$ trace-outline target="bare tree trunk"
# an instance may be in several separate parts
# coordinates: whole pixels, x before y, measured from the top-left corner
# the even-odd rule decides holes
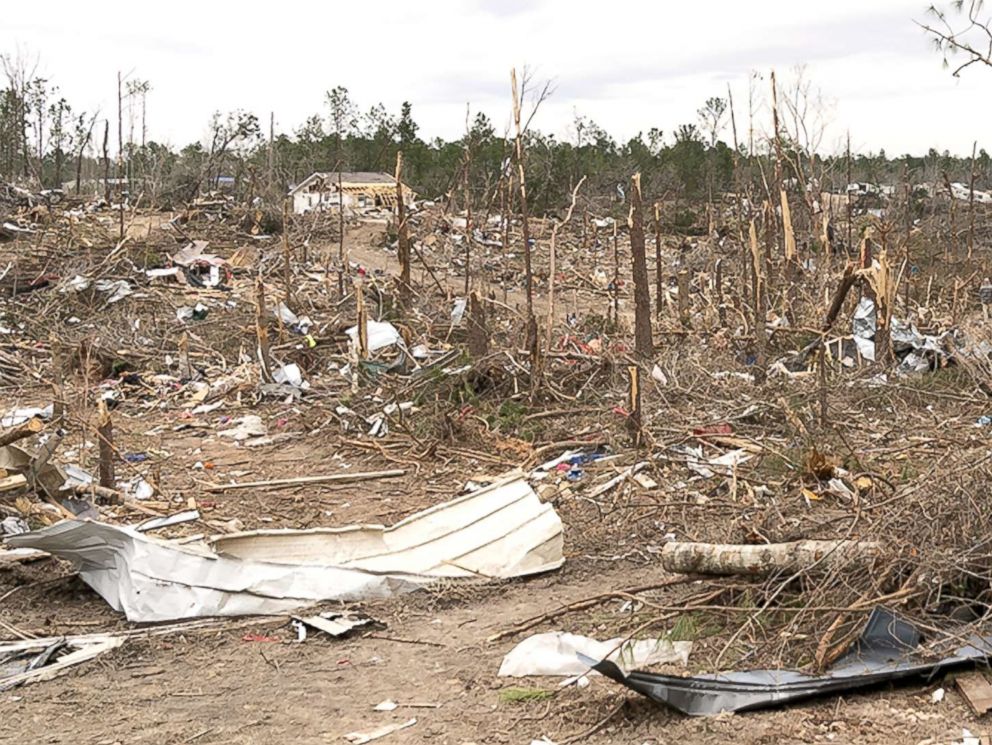
[[[970,261],[973,257],[975,222],[975,202],[974,198],[975,192],[975,183],[977,174],[975,168],[975,157],[977,146],[977,140],[973,144],[973,149],[971,159],[971,167],[969,189],[969,220],[968,249],[967,256]]]
[[[344,285],[344,280],[345,274],[349,273],[349,268],[346,264],[346,259],[344,246],[345,222],[343,207],[343,188],[341,150],[341,141],[340,132],[337,132],[336,137],[337,163],[337,170],[339,233],[339,295],[343,298],[345,294]]]
[[[904,302],[905,308],[904,312],[909,315],[911,283],[910,279],[912,275],[912,261],[910,239],[911,239],[912,217],[912,190],[907,167],[905,176],[906,200],[905,230],[904,241],[905,267]]]
[[[123,170],[123,117],[122,106],[123,102],[122,93],[122,74],[118,72],[117,96],[118,98],[118,141],[117,170],[117,177],[120,203],[119,208],[119,240],[123,240],[124,236],[124,204],[122,180]]]
[[[53,391],[52,422],[61,423],[65,416],[65,399],[62,343],[54,332],[50,337],[50,347],[52,358],[51,362]]]
[[[755,355],[754,374],[756,383],[764,383],[766,376],[766,334],[765,327],[764,292],[761,271],[761,260],[755,223],[752,218],[749,227],[750,265],[753,294],[753,321],[755,341]]]
[[[355,278],[354,283],[357,317],[357,331],[358,355],[360,360],[367,360],[369,356],[368,327],[368,318],[367,311],[364,300],[364,285],[363,278],[359,276]]]
[[[629,365],[628,369],[629,381],[629,407],[628,428],[635,447],[640,447],[643,443],[644,435],[643,430],[640,375],[640,368],[636,365]]]
[[[630,235],[632,262],[632,275],[634,286],[635,324],[635,351],[643,359],[649,359],[653,354],[653,342],[651,324],[651,308],[649,283],[646,262],[645,239],[643,225],[643,214],[640,172],[632,176],[631,203],[631,216]]]
[[[527,314],[528,349],[537,341],[529,337],[533,326],[536,331],[536,323],[534,320],[533,301],[532,252],[530,242],[529,221],[526,186],[526,178],[522,127],[521,118],[521,104],[518,89],[516,70],[511,70],[511,85],[513,100],[513,116],[515,127],[515,158],[518,172],[524,258],[525,268],[525,279]]]
[[[464,294],[469,295],[471,284],[471,246],[473,238],[472,215],[471,182],[471,171],[472,157],[469,133],[467,130],[466,135],[464,179],[464,195],[466,211],[466,226],[465,239],[466,243],[465,260]],[[468,112],[466,118],[466,128],[468,131]]]
[[[846,198],[847,226],[847,245],[846,249],[849,255],[853,251],[852,230],[852,202],[850,189],[852,174],[852,165],[850,143],[850,133],[848,130],[847,135],[847,145],[846,149],[847,161],[847,184],[845,188]]]
[[[273,382],[270,348],[265,316],[266,309],[264,285],[260,269],[256,279],[256,310],[255,315],[258,356],[262,381],[268,383]]]
[[[292,280],[292,252],[289,239],[289,212],[288,201],[284,200],[283,209],[283,263],[285,303],[287,307],[291,309],[293,303]]]
[[[690,323],[689,310],[689,272],[685,269],[680,269],[677,273],[676,277],[677,281],[678,305],[680,323],[683,329],[687,329]]]
[[[662,260],[662,237],[660,213],[660,205],[655,202],[654,209],[655,249],[656,310],[656,314],[659,319],[662,317],[664,305],[664,294]]]
[[[578,191],[587,177],[583,176],[573,188],[570,205],[564,220],[560,223],[556,222],[553,226],[550,244],[549,269],[548,307],[547,326],[547,341],[549,348],[551,347],[555,310],[556,252],[557,236],[561,228],[568,224],[571,219],[576,203]]]
[[[719,326],[723,328],[727,326],[726,309],[723,294],[723,258],[716,259],[714,270],[714,282]]]
[[[105,120],[105,127],[104,131],[102,152],[103,156],[104,190],[104,198],[109,207],[111,201],[111,190],[109,182],[109,172],[110,168],[109,163],[108,147],[109,137],[109,120]]]
[[[504,264],[508,253],[511,207],[511,198],[512,194],[511,183],[512,178],[508,175],[503,177],[504,183],[502,186],[500,198],[501,202],[500,209],[502,221],[501,228],[501,247],[502,257]],[[501,278],[501,284],[503,287],[503,302],[506,303],[508,291],[507,284],[505,278]]]
[[[398,151],[397,156],[395,173],[397,210],[397,251],[400,264],[400,285],[399,289],[400,301],[404,307],[408,306],[411,299],[412,288],[411,283],[411,266],[410,251],[405,209],[402,180],[402,170],[403,158],[402,151]]]
[[[613,249],[613,260],[612,303],[613,321],[614,325],[619,326],[619,286],[620,282],[618,236],[618,231],[617,224],[614,220],[612,237]]]
[[[75,194],[78,196],[80,192],[82,164],[84,152],[91,138],[96,119],[96,114],[94,114],[84,140],[79,146],[76,158],[75,181]]]
[[[270,123],[269,140],[267,150],[267,190],[270,198],[274,188],[274,112],[270,112]]]

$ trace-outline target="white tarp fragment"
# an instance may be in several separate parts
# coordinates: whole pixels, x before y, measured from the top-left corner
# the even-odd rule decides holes
[[[402,342],[402,336],[392,323],[369,320],[366,325],[369,352],[374,352],[380,349]],[[346,333],[354,345],[358,345],[358,325],[347,328]]]
[[[504,657],[498,673],[502,677],[557,676],[566,677],[589,674],[591,669],[578,658],[579,654],[595,660],[609,659],[625,670],[638,669],[654,664],[669,663],[687,664],[693,642],[661,639],[629,640],[618,638],[603,642],[584,636],[559,631],[536,634],[521,642]]]
[[[167,542],[132,529],[98,522],[67,520],[42,530],[7,538],[9,546],[37,548],[73,562],[85,582],[132,622],[151,622],[194,617],[283,613],[318,601],[380,598],[413,590],[440,577],[508,578],[556,569],[564,563],[561,520],[550,504],[543,503],[518,472],[488,487],[420,512],[389,528],[373,525],[326,529],[247,532],[219,537],[210,545]]]

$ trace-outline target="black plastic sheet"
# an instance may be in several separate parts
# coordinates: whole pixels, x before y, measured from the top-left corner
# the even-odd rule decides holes
[[[916,627],[884,608],[874,608],[865,628],[848,653],[841,658],[823,675],[815,676],[791,670],[759,670],[681,677],[642,672],[625,673],[614,662],[586,660],[596,671],[649,698],[689,715],[702,716],[770,707],[813,697],[843,693],[887,682],[932,677],[948,669],[985,660],[992,655],[992,637],[971,636],[965,645],[948,651],[928,654],[919,648],[923,637]]]

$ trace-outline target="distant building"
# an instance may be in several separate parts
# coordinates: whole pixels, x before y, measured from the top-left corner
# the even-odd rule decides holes
[[[236,178],[232,176],[218,175],[211,180],[211,188],[219,191],[228,192],[234,192],[237,182]]]
[[[340,174],[341,194],[338,193],[339,178],[337,172],[315,172],[290,190],[289,194],[293,200],[293,209],[296,214],[304,214],[312,211],[337,209],[340,202],[347,209],[356,209],[374,207],[396,207],[396,179],[389,174],[378,172],[344,172]],[[416,197],[415,193],[403,184],[404,203],[408,204]]]

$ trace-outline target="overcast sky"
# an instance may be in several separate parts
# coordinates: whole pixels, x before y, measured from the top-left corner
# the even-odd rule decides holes
[[[678,124],[697,121],[696,111],[709,96],[726,96],[728,82],[733,88],[740,129],[744,129],[749,70],[762,72],[761,93],[767,93],[767,72],[773,68],[782,82],[799,63],[826,99],[829,126],[822,150],[837,151],[848,127],[855,150],[922,153],[931,147],[965,153],[988,132],[992,109],[992,69],[976,67],[953,79],[912,20],[925,18],[926,0],[725,0],[656,2],[561,0],[382,0],[356,3],[298,0],[292,3],[171,0],[165,3],[48,0],[44,3],[6,3],[0,21],[0,50],[40,57],[41,71],[55,82],[74,106],[114,112],[117,69],[152,82],[148,106],[150,138],[181,145],[204,136],[211,112],[243,107],[265,122],[274,110],[278,131],[293,131],[309,114],[325,113],[324,92],[343,84],[363,110],[380,101],[394,112],[408,99],[423,136],[457,137],[464,129],[466,103],[487,113],[501,131],[509,114],[509,68],[527,64],[539,78],[554,80],[555,92],[536,117],[534,126],[567,138],[575,112],[589,117],[620,140],[657,126],[669,137]]]

